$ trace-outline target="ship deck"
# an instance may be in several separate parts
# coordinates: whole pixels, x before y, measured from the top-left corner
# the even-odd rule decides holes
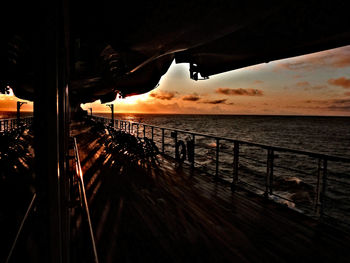
[[[151,167],[147,169],[127,165],[107,152],[104,144],[105,136],[97,136],[85,123],[72,123],[71,132],[77,139],[84,179],[100,262],[297,262],[348,262],[350,257],[350,239],[346,233],[283,206],[241,189],[232,192],[229,186],[215,180],[211,177],[198,171],[176,165],[172,160],[161,156],[159,168]]]

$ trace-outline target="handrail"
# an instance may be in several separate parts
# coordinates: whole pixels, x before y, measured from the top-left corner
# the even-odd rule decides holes
[[[89,209],[87,200],[86,195],[84,183],[83,179],[83,175],[80,161],[77,143],[75,136],[74,139],[74,149],[76,164],[76,172],[79,179],[79,183],[81,190],[81,197],[85,210],[89,227],[89,231],[91,239],[93,249],[94,259],[95,263],[99,263],[97,252],[94,235],[91,221]]]
[[[189,134],[192,135],[205,137],[217,140],[217,139],[232,142],[237,142],[241,144],[247,144],[245,145],[260,147],[266,149],[271,149],[275,151],[284,152],[288,152],[305,155],[312,157],[325,159],[333,161],[350,162],[350,158],[336,156],[308,151],[301,150],[288,148],[284,147],[269,145],[241,140],[236,139],[232,138],[215,136],[215,135],[206,134],[190,131],[183,130],[174,128],[170,128],[147,124],[139,122],[129,121],[117,119],[114,121],[119,121],[132,123],[133,125],[137,124],[139,125],[172,131]],[[110,120],[109,118],[94,115],[90,117],[103,119]]]
[[[20,127],[19,124],[23,122],[26,124],[28,124],[32,123],[33,119],[33,116],[28,117],[20,118],[19,120],[16,118],[14,118],[0,119],[0,132],[3,132],[8,131],[15,128],[19,128]]]
[[[18,230],[15,238],[8,255],[6,261],[4,262],[8,263],[10,260],[13,252],[17,243],[19,237],[22,231],[24,224],[27,219],[30,212],[36,199],[36,193],[34,193],[30,203],[22,220],[20,226]]]

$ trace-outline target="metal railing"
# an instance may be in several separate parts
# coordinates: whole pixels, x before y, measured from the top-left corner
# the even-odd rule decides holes
[[[87,220],[92,247],[93,250],[94,262],[97,263],[99,262],[97,252],[95,241],[92,224],[91,221],[89,208],[86,196],[85,186],[84,185],[83,174],[80,161],[78,148],[76,139],[75,137],[73,138],[74,142],[74,152],[75,160],[76,174],[78,179],[78,183],[80,199],[83,210],[85,213]]]
[[[180,163],[184,162],[207,173],[214,175],[216,179],[221,179],[231,184],[233,190],[240,186],[269,198],[312,216],[334,218],[338,221],[350,224],[350,158],[339,157],[315,152],[292,149],[256,143],[177,129],[169,128],[117,119],[112,122],[111,119],[98,116],[91,116],[95,120],[132,134],[138,137],[149,137],[158,147],[162,154],[173,157]]]
[[[12,256],[14,250],[16,246],[20,235],[22,231],[24,225],[28,217],[34,206],[34,205],[36,198],[36,193],[34,193],[30,203],[22,220],[13,242],[10,250],[6,260],[5,262],[7,263],[11,261],[10,260]]]
[[[19,120],[16,118],[4,119],[0,119],[0,132],[7,131],[18,128],[21,124],[25,124],[28,125],[32,124],[33,120],[33,117],[24,117],[26,118],[22,118]]]

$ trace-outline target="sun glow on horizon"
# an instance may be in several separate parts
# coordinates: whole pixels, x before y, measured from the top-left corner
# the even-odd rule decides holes
[[[147,93],[138,95],[129,96],[125,98],[120,98],[119,96],[111,103],[115,104],[122,105],[132,105],[136,104],[140,102],[144,102],[150,99],[150,95],[149,97],[150,92]]]

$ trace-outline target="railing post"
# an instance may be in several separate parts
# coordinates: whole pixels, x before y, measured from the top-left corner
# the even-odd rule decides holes
[[[316,190],[314,204],[314,211],[316,215],[320,216],[320,208],[321,202],[320,204],[321,196],[321,174],[322,170],[321,167],[322,163],[322,159],[320,157],[318,160],[318,166],[317,179]]]
[[[216,138],[216,163],[215,178],[217,179],[219,175],[219,140],[220,139]]]
[[[327,159],[325,158],[324,157],[323,162],[322,185],[321,202],[320,212],[320,216],[323,217],[324,213],[325,204],[325,200],[326,196],[325,197],[327,186]]]
[[[164,155],[164,128],[160,128],[162,129],[162,152]]]
[[[234,170],[233,171],[233,178],[231,186],[232,191],[233,189],[234,191],[238,183],[238,177],[239,159],[239,143],[238,141],[234,141],[234,155],[233,166]]]
[[[143,125],[143,138],[147,137],[146,136],[146,125]]]
[[[137,139],[139,136],[139,124],[137,122]]]
[[[174,150],[175,148],[174,154],[175,152],[174,157],[177,161],[179,157],[178,147],[177,142],[178,144],[177,131],[171,131],[171,138],[175,139],[174,140]]]
[[[195,138],[195,134],[192,134],[192,140],[193,144],[192,153],[191,168],[193,169],[195,166],[195,144],[196,146]]]
[[[273,165],[274,153],[272,148],[268,148],[267,159],[267,164],[266,181],[266,187],[265,191],[264,196],[267,197],[273,193],[272,189],[273,187]]]
[[[130,135],[131,133],[131,122],[129,120],[128,125],[128,129]]]
[[[154,140],[154,128],[155,127],[151,126],[151,135],[152,143]]]

